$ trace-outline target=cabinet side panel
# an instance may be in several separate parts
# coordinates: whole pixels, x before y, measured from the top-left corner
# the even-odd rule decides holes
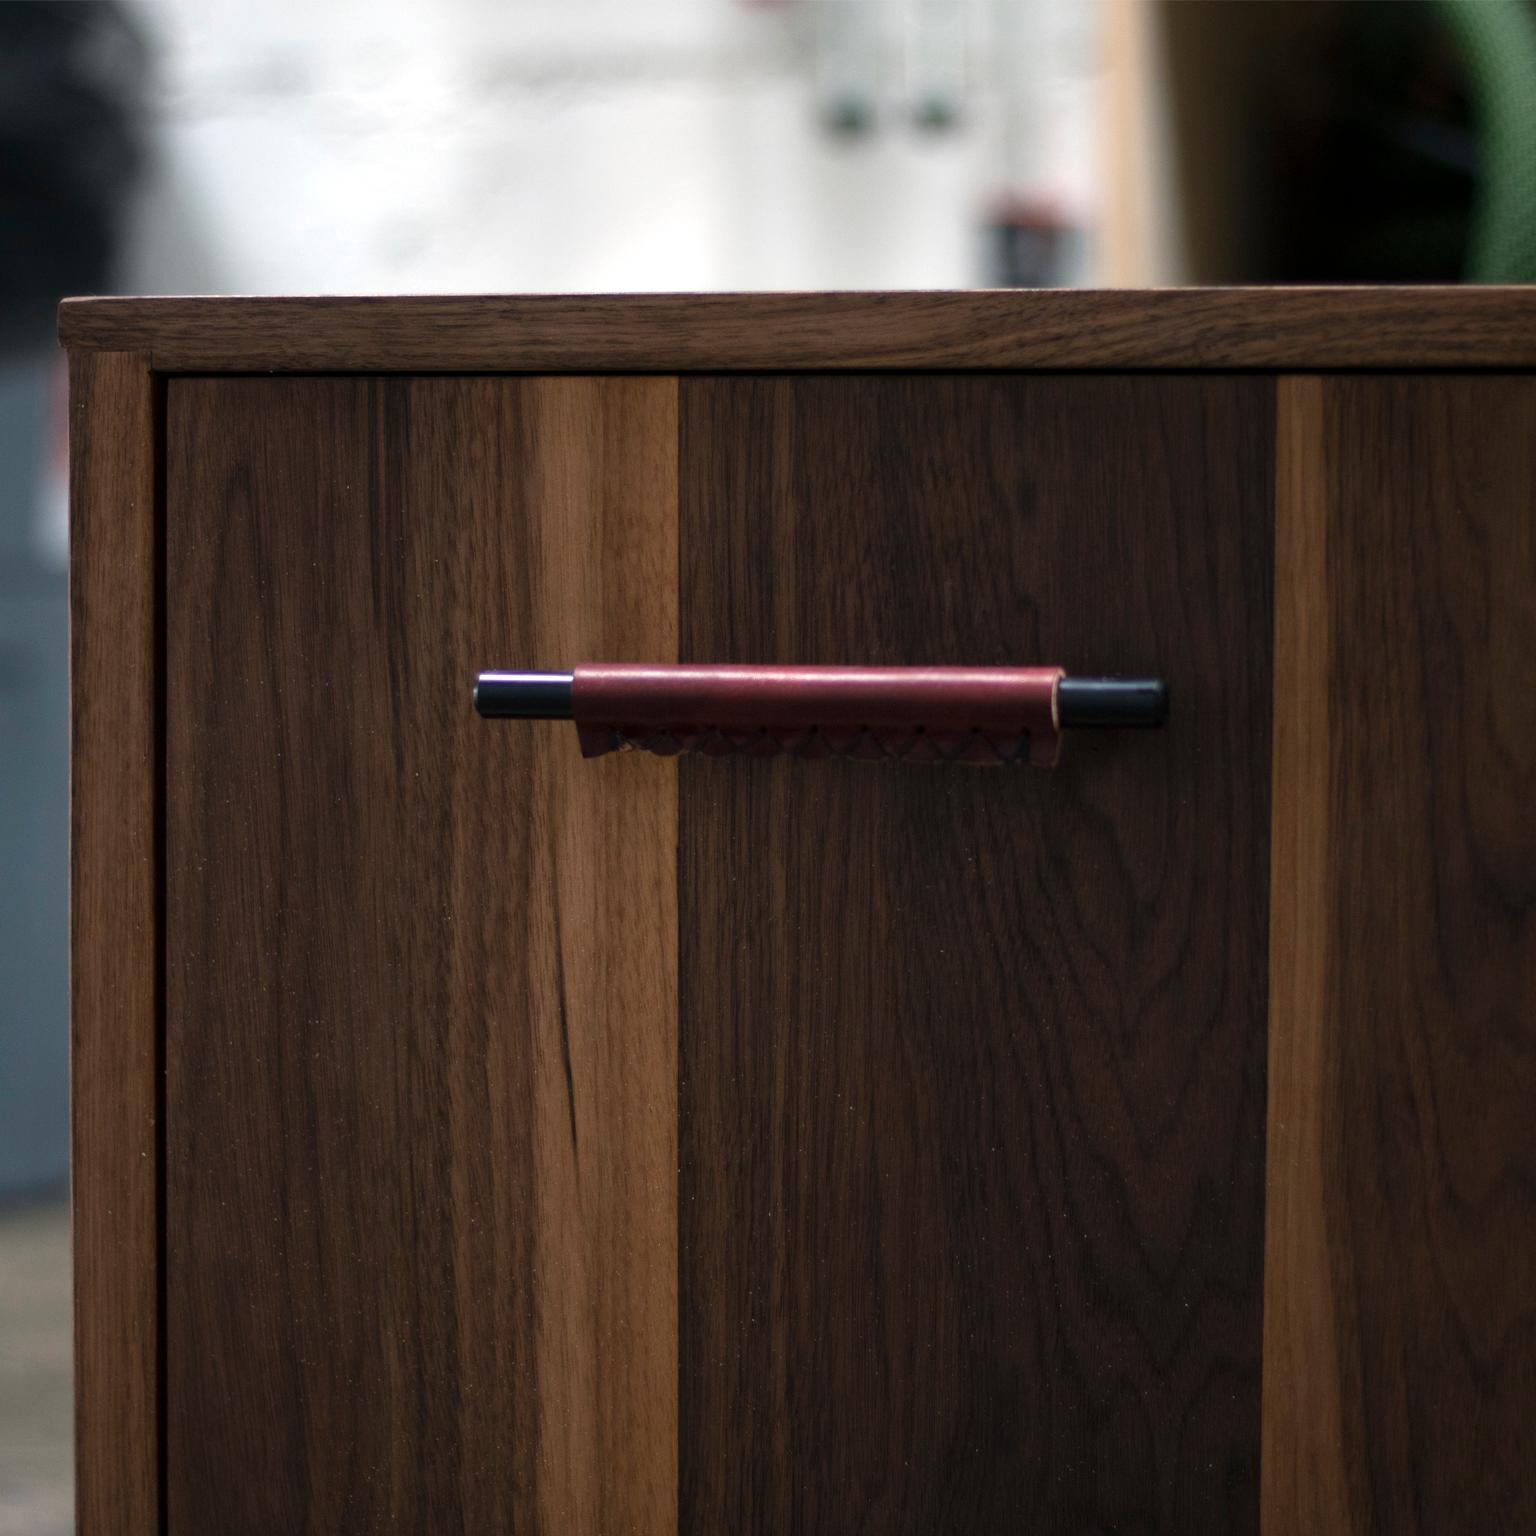
[[[1258,1519],[1271,612],[1273,384],[1262,378],[929,377],[684,380],[682,398],[682,651],[692,661],[1059,663],[1076,672],[1160,673],[1172,683],[1173,713],[1164,733],[1070,735],[1056,771],[693,758],[680,764],[681,1514],[686,1531],[1253,1531]]]
[[[1272,1032],[1270,1299],[1266,1339],[1266,1529],[1275,1534],[1322,1529],[1464,1532],[1523,1529],[1536,1499],[1536,732],[1536,379],[1428,376],[1288,382],[1281,395],[1308,403],[1290,419],[1313,493],[1281,498],[1281,546],[1326,534],[1310,559],[1322,578],[1312,618],[1327,650],[1308,669],[1325,702],[1309,748],[1277,762],[1277,842],[1284,795],[1306,800],[1283,813],[1300,829],[1316,815],[1304,860],[1314,936],[1292,950],[1304,963],[1277,977]]]
[[[168,402],[170,650],[167,1057],[170,1513],[173,1532],[676,1530],[675,792],[671,765],[649,757],[581,762],[570,727],[478,721],[469,694],[481,666],[560,666],[585,656],[676,657],[676,382],[668,379],[174,380]]]
[[[157,1105],[160,960],[159,716],[155,384],[144,357],[100,352],[70,358],[71,1016],[72,1189],[74,1250],[77,1525],[83,1536],[107,1532],[146,1536],[160,1529],[160,1358]]]

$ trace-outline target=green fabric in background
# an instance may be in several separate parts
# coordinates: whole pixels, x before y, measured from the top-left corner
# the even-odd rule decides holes
[[[1536,9],[1526,0],[1437,0],[1439,11],[1464,57],[1476,115],[1479,145],[1479,185],[1467,255],[1465,280],[1478,283],[1536,283]]]

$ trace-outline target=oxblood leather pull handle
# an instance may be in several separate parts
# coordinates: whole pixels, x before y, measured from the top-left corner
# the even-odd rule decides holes
[[[494,718],[570,718],[576,723],[583,756],[635,748],[671,756],[690,749],[710,754],[829,756],[931,762],[1054,765],[1063,726],[1161,726],[1167,712],[1167,686],[1157,679],[1074,679],[1055,667],[889,667],[591,664],[569,673],[485,672],[477,680],[474,704],[481,715]]]

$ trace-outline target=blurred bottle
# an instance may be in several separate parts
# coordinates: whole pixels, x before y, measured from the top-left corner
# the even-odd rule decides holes
[[[1079,268],[1082,232],[1056,201],[1046,196],[1031,197],[1024,194],[1004,194],[993,201],[987,221],[989,270],[986,277],[991,286],[1024,288],[1068,286]]]
[[[1078,145],[1087,97],[1080,87],[1096,24],[1091,5],[1061,7],[1048,0],[992,0],[992,52],[1000,99],[997,191],[984,208],[986,283],[1000,287],[1057,287],[1081,281],[1086,241],[1082,218],[1075,213],[1084,203]]]

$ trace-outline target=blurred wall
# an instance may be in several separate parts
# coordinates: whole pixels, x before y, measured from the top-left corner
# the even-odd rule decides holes
[[[50,359],[25,355],[0,360],[0,1202],[60,1185],[67,1171],[67,826],[67,617],[65,560],[60,538],[60,480],[49,471]]]
[[[58,1192],[67,1172],[68,990],[67,963],[67,624],[63,362],[53,343],[55,305],[60,293],[110,284],[121,216],[140,160],[138,132],[145,55],[133,28],[110,0],[78,0],[68,4],[0,4],[0,1204]]]
[[[1053,5],[1031,0],[878,0],[746,5],[736,0],[653,0],[645,5],[464,0],[235,4],[228,0],[158,0],[137,8],[161,55],[155,101],[160,167],[140,212],[124,284],[135,291],[530,291],[973,286],[988,280],[985,225],[990,207],[1022,178],[1082,227],[1094,222],[1094,114],[1100,57],[1098,0]],[[864,130],[827,127],[846,97],[865,94],[870,109]],[[952,122],[920,126],[925,100],[955,85]],[[1080,242],[1068,280],[1092,276],[1093,245]]]

